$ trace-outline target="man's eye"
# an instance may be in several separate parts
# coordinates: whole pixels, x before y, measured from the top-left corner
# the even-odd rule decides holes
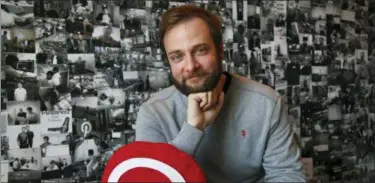
[[[181,55],[174,55],[173,57],[172,55],[172,60],[174,61],[178,61],[183,58],[182,57]]]
[[[204,48],[199,48],[197,51],[197,53],[201,55],[201,54],[205,54],[206,53],[206,49]]]

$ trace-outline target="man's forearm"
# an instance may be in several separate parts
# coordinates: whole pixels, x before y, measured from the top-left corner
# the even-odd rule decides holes
[[[204,135],[204,132],[197,128],[185,122],[182,127],[178,135],[177,135],[175,139],[170,142],[169,143],[175,146],[175,147],[188,154],[194,156],[195,152],[201,141]]]
[[[149,115],[150,111],[145,107],[141,107],[137,117],[136,126],[136,141],[160,142],[168,143],[174,146],[180,150],[190,155],[194,155],[195,151],[199,144],[203,136],[204,132],[200,130],[185,122],[182,126],[178,134],[171,140],[167,139],[165,135],[161,126],[156,119]]]

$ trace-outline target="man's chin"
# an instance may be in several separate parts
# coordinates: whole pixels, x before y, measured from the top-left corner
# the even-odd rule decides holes
[[[182,93],[187,96],[190,94],[195,93],[199,93],[211,91],[216,85],[209,86],[204,82],[198,84],[198,83],[193,84],[189,84],[189,82],[182,84],[176,81],[174,81],[174,86]]]
[[[195,85],[191,86],[192,85],[185,87],[189,89],[188,90],[190,94],[193,93],[199,93],[211,91],[213,88],[209,88],[205,87],[202,85]]]

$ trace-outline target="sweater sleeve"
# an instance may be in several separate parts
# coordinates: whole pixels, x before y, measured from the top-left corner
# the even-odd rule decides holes
[[[168,141],[165,133],[170,129],[163,129],[159,121],[154,118],[150,110],[146,106],[142,106],[139,111],[137,116],[136,125],[136,141],[159,142],[163,142],[168,143],[174,146],[184,152],[190,155],[194,156],[196,150],[203,137],[204,132],[196,128],[185,122],[182,126],[177,136],[173,140]]]
[[[306,178],[303,172],[301,158],[300,149],[295,138],[293,134],[292,125],[288,120],[287,113],[287,107],[284,102],[280,96],[276,103],[271,120],[271,127],[270,131],[268,135],[268,139],[265,152],[263,156],[263,166],[265,170],[265,182],[307,182]]]

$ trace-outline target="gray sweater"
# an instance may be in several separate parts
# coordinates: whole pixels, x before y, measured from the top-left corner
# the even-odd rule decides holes
[[[302,170],[302,164],[300,160],[300,150],[292,131],[292,126],[287,117],[287,107],[279,94],[269,87],[236,75],[232,75],[232,81],[225,95],[224,104],[214,124],[201,131],[186,123],[187,97],[181,93],[173,86],[156,93],[153,97],[144,103],[139,111],[136,123],[136,141],[161,142],[166,142],[193,156],[205,173],[208,182],[307,182]]]

